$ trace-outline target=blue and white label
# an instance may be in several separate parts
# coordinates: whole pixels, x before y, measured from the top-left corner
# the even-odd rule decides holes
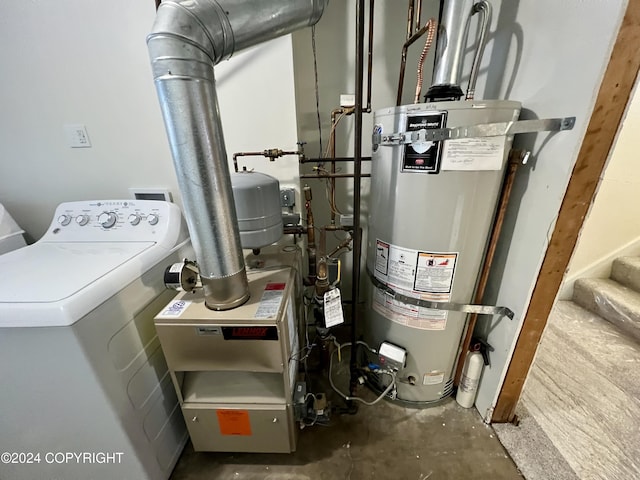
[[[375,124],[373,128],[373,136],[380,135],[382,135],[383,131],[383,125],[381,124]],[[379,145],[376,143],[374,143],[372,148],[373,152],[377,152]]]
[[[157,317],[164,318],[173,318],[180,317],[189,306],[193,302],[185,300],[174,300],[166,306],[164,310]]]

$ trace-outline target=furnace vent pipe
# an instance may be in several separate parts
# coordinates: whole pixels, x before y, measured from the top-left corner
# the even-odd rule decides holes
[[[201,275],[207,307],[217,310],[231,309],[244,303],[250,296],[240,241],[226,152],[215,86],[214,66],[237,51],[314,24],[320,19],[328,0],[169,0],[161,2],[152,31],[147,40],[153,72],[189,229]]]

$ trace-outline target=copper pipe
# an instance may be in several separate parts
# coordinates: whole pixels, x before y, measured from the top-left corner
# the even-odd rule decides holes
[[[397,106],[400,106],[402,101],[402,95],[403,87],[406,65],[406,60],[408,48],[426,32],[428,31],[429,27],[429,23],[428,23],[419,30],[405,42],[402,49],[401,58],[400,73],[398,86],[397,99]]]
[[[336,144],[336,131],[337,121],[338,115],[344,113],[344,109],[342,108],[332,110],[331,115],[331,119],[330,152],[329,152],[331,159],[331,169],[330,171],[333,176],[336,172],[336,163],[333,159],[335,158]],[[333,205],[335,205],[335,177],[332,177],[330,180],[331,187],[332,203],[330,210],[331,222],[333,225],[335,222],[335,214],[334,210]]]
[[[435,35],[437,23],[435,19],[431,18],[427,24],[428,28],[428,32],[426,41],[418,61],[417,78],[415,95],[414,100],[415,104],[419,103],[419,99],[422,88],[423,80],[423,74],[424,62],[432,44]]]
[[[505,178],[493,225],[482,268],[478,282],[474,298],[474,303],[478,305],[482,303],[498,242],[503,225],[517,170],[520,163],[522,151],[518,150],[512,150],[509,155],[509,161]],[[465,357],[469,347],[478,315],[476,314],[471,314],[468,321],[466,333],[460,349],[454,380],[454,384],[458,386],[464,365]]]
[[[416,31],[420,29],[421,21],[421,10],[422,4],[421,0],[416,0],[415,13],[415,27],[414,27]]]
[[[406,40],[409,40],[413,33],[413,29],[414,13],[415,0],[409,0],[408,11],[407,25],[407,29]]]
[[[329,290],[330,286],[328,279],[328,269],[327,264],[325,258],[321,258],[318,263],[318,273],[315,284],[315,293],[316,297],[321,298],[324,296],[325,292]]]
[[[311,188],[306,184],[303,189],[305,200],[305,206],[307,217],[307,241],[308,263],[309,277],[314,281],[316,277],[316,256],[315,233],[315,228],[312,209],[311,207],[312,193]]]

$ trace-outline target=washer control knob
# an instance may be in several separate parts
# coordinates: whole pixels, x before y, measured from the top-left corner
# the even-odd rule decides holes
[[[136,214],[130,214],[128,218],[128,221],[131,225],[135,226],[139,224],[141,220],[141,219],[140,215]]]
[[[158,224],[159,220],[159,219],[158,215],[154,214],[151,214],[147,216],[147,221],[150,225],[154,225]]]
[[[66,214],[63,214],[59,216],[57,220],[60,225],[65,226],[69,225],[70,221],[71,223],[72,218],[71,216]]]
[[[81,214],[83,215],[78,215],[76,218],[76,223],[81,226],[84,226],[88,224],[89,222],[89,216],[85,214]]]
[[[107,229],[112,227],[116,224],[117,220],[117,215],[113,212],[104,212],[98,216],[98,221],[102,226],[102,227]]]

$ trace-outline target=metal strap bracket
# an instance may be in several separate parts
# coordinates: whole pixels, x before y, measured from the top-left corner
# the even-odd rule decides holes
[[[399,293],[384,283],[379,280],[367,269],[367,272],[374,286],[380,289],[387,295],[400,302],[407,304],[425,308],[475,314],[486,315],[495,315],[506,316],[512,321],[514,317],[514,312],[507,307],[466,304],[461,304],[449,302],[436,302],[419,299]]]
[[[472,138],[501,136],[525,133],[547,132],[567,130],[571,130],[575,124],[576,117],[565,117],[560,118],[529,120],[483,124],[439,129],[425,129],[387,134],[374,133],[372,137],[373,145],[392,146],[410,144],[418,142],[426,142]]]

